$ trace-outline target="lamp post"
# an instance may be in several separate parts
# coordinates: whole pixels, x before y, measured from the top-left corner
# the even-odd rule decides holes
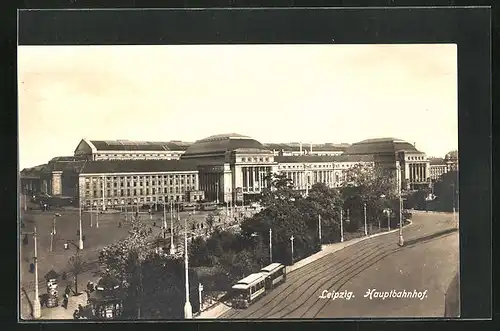
[[[403,203],[401,189],[401,180],[400,182],[401,176],[400,177],[401,168],[399,164],[398,165],[398,189],[399,209],[399,240],[398,245],[402,247],[404,245],[403,232],[403,227],[402,229],[403,223],[403,219],[402,215]]]
[[[96,228],[99,228],[99,208],[96,208]]]
[[[217,180],[216,185],[216,203],[218,206],[219,202],[219,184]]]
[[[93,215],[92,202],[90,202],[90,226],[92,229],[93,225]]]
[[[171,200],[170,207],[171,205],[170,212],[170,219],[171,223],[170,228],[171,235],[170,246],[170,253],[171,255],[175,254],[175,248],[173,238],[174,238],[173,227],[173,215],[172,206],[172,202]]]
[[[341,242],[344,242],[343,224],[343,209],[341,209],[340,212],[340,221],[341,237]]]
[[[319,239],[320,249],[322,249],[322,237],[321,220],[321,216],[319,213],[318,218],[318,231]]]
[[[368,234],[367,227],[367,220],[366,207],[366,203],[365,201],[363,208],[364,206],[364,228],[365,236],[369,235]]]
[[[388,231],[389,231],[391,230],[390,225],[390,217],[391,211],[392,210],[388,209],[385,211],[387,212],[388,222]]]
[[[291,258],[292,266],[294,263],[294,239],[295,239],[293,235],[290,237],[291,245]]]
[[[53,220],[53,224],[52,231],[54,235],[57,233],[56,228],[56,218],[62,216],[58,213],[55,213],[54,216]]]
[[[203,286],[200,282],[198,287],[199,295],[199,306],[200,306],[199,310],[201,313],[203,304],[202,301],[202,296]]]
[[[273,260],[272,255],[272,228],[270,228],[269,231],[269,250],[270,262],[271,264]]]
[[[83,250],[82,230],[82,215],[81,204],[79,201],[79,244],[78,246],[79,250]]]
[[[191,319],[192,317],[192,307],[190,303],[189,296],[189,286],[188,259],[188,254],[187,233],[187,219],[186,217],[184,226],[185,236],[184,242],[185,264],[185,294],[186,298],[185,299],[186,301],[184,307],[184,311],[185,319]]]
[[[39,298],[38,273],[37,249],[37,230],[35,225],[33,233],[34,247],[34,259],[33,257],[34,265],[35,297],[33,303],[33,316],[36,320],[37,319],[41,317],[41,306]]]

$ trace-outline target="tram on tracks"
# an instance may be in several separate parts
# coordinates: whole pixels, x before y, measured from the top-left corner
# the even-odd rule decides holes
[[[252,274],[237,282],[232,288],[232,298],[233,306],[237,308],[247,308],[254,302],[278,285],[286,281],[286,269],[284,265],[279,263],[273,263],[261,269],[260,272]]]
[[[265,282],[265,284],[266,290],[270,290],[280,284],[286,281],[286,270],[285,265],[278,263],[273,263],[261,269],[260,272],[266,274],[267,276]]]

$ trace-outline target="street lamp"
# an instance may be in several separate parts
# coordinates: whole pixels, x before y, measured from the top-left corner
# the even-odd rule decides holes
[[[54,214],[53,223],[53,227],[52,231],[54,235],[57,233],[56,228],[56,218],[61,216],[61,214],[57,213]]]
[[[219,202],[219,184],[217,180],[216,185],[216,203],[218,206]]]
[[[403,227],[403,219],[402,215],[403,203],[401,189],[401,168],[399,163],[397,167],[398,171],[398,189],[399,209],[399,240],[398,245],[402,247],[404,245],[403,232],[402,225]]]
[[[185,236],[184,244],[185,256],[185,293],[186,297],[185,299],[186,301],[184,307],[184,311],[185,319],[191,319],[192,317],[192,307],[190,303],[189,296],[189,283],[188,262],[188,254],[187,233],[187,219],[186,217],[184,226]]]
[[[170,253],[171,255],[175,254],[175,248],[173,240],[173,235],[174,237],[173,230],[173,203],[174,202],[170,201],[170,218],[171,224],[170,228],[171,232],[171,238]]]
[[[37,230],[35,225],[33,233],[34,245],[34,259],[33,257],[34,264],[35,270],[34,268],[35,288],[35,297],[33,303],[33,316],[36,320],[37,319],[41,317],[41,306],[39,298],[38,273],[37,249]]]
[[[79,244],[78,246],[79,250],[83,250],[82,230],[82,217],[81,202],[79,202]]]
[[[269,250],[270,262],[271,264],[273,260],[272,255],[272,228],[270,228],[269,231]]]
[[[90,226],[92,229],[93,225],[93,210],[92,206],[93,204],[91,201],[90,203]]]
[[[344,242],[343,224],[343,209],[341,209],[340,212],[340,221],[341,237],[341,242]]]
[[[388,208],[384,210],[387,215],[388,219],[388,231],[392,230],[390,228],[390,218],[391,210]]]
[[[293,235],[290,237],[291,245],[291,263],[293,266],[294,262],[294,239],[295,239]]]
[[[366,207],[366,203],[365,201],[363,206],[364,208],[364,228],[365,236],[369,235],[368,234],[367,227],[367,218]]]
[[[203,306],[202,300],[202,296],[203,286],[200,282],[198,287],[199,295],[199,310],[201,313],[202,309],[202,304]]]
[[[96,205],[96,228],[99,228],[99,207],[98,209]]]
[[[319,213],[318,218],[318,230],[319,240],[320,248],[322,251],[322,237],[321,220],[321,216]]]

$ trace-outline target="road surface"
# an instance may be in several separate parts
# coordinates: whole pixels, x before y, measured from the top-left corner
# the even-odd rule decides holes
[[[412,220],[413,224],[404,228],[405,247],[397,246],[398,232],[363,241],[315,261],[289,274],[286,283],[280,285],[245,310],[232,309],[218,318],[231,319],[329,318],[379,317],[444,317],[444,294],[458,267],[459,259],[458,234],[453,223],[451,214],[423,213],[414,213]],[[377,298],[375,292],[389,292],[393,290],[399,292],[404,290],[422,298]],[[335,299],[327,298],[328,293],[343,293]],[[365,296],[369,290],[373,290],[371,298]]]

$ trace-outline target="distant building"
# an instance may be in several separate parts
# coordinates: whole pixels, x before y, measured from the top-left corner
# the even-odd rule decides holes
[[[75,150],[74,156],[84,156],[93,161],[102,160],[121,160],[132,159],[136,160],[140,159],[149,160],[166,160],[179,159],[190,144],[178,141],[164,142],[131,141],[127,140],[92,140],[82,139]]]
[[[126,205],[148,205],[168,203],[173,202],[177,203],[192,200],[203,200],[203,194],[194,195],[189,192],[199,192],[197,166],[193,162],[174,160],[104,160],[102,161],[88,161],[81,170],[79,174],[79,195],[82,205],[87,207],[94,206],[104,209],[108,207],[119,208]]]
[[[369,139],[350,145],[314,145],[308,149],[299,143],[283,144],[263,144],[250,137],[235,133],[210,136],[192,143],[174,142],[133,142],[124,140],[104,141],[82,139],[75,150],[74,156],[57,157],[42,165],[21,171],[21,187],[24,192],[44,192],[52,195],[73,197],[84,206],[104,208],[128,205],[149,205],[173,202],[191,202],[203,200],[225,202],[249,202],[255,200],[269,184],[266,178],[269,173],[282,173],[292,180],[297,190],[306,191],[313,185],[320,182],[332,187],[339,187],[345,179],[345,171],[358,164],[380,167],[392,173],[404,189],[416,189],[428,186],[431,180],[444,170],[432,164],[423,152],[419,151],[410,143],[394,138]],[[458,168],[458,152],[449,152],[443,161],[447,170]],[[395,171],[401,165],[401,173]]]
[[[451,171],[459,171],[458,155],[458,151],[452,151],[447,153],[444,158],[429,158],[430,164],[430,172],[432,181],[436,181],[440,179],[443,175]]]
[[[340,155],[348,148],[349,144],[335,144],[327,143],[323,144],[289,143],[275,144],[277,143],[263,143],[264,148],[271,150],[275,156],[297,156],[304,155],[327,156],[333,156]]]
[[[345,151],[344,155],[372,155],[375,165],[387,170],[393,172],[394,177],[400,184],[402,189],[413,190],[429,187],[430,183],[430,178],[429,161],[424,153],[416,149],[415,146],[403,140],[394,138],[380,138],[376,139],[369,139],[353,144]],[[396,171],[400,165],[401,172]]]

